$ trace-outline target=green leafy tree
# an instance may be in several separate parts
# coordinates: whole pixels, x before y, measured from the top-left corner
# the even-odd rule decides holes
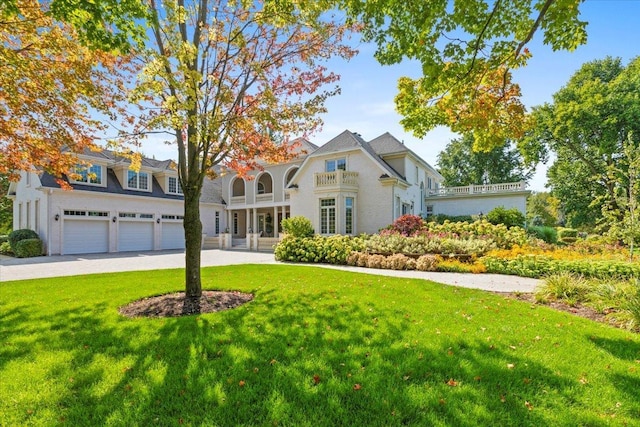
[[[640,58],[633,59],[625,68],[619,59],[606,58],[586,63],[572,76],[567,85],[554,94],[553,103],[534,108],[532,113],[536,126],[518,145],[529,162],[545,161],[552,152],[556,157],[548,172],[548,181],[553,195],[562,201],[561,208],[566,217],[567,225],[573,227],[593,227],[602,217],[602,208],[619,214],[618,221],[623,219],[616,195],[619,188],[627,186],[624,177],[628,172],[611,174],[612,169],[628,171],[628,158],[623,148],[629,132],[640,135],[640,100],[637,95],[640,91]],[[633,149],[639,149],[636,141]]]
[[[620,183],[615,193],[617,211],[611,209],[609,204],[603,204],[603,217],[608,228],[608,235],[621,240],[630,247],[630,258],[633,259],[635,245],[640,239],[640,152],[637,148],[638,144],[633,141],[633,133],[629,133],[622,150],[623,158],[619,165],[610,165],[609,173],[616,181]]]
[[[265,2],[206,0],[150,0],[150,40],[146,50],[140,55],[143,66],[133,97],[145,111],[136,127],[136,135],[152,132],[165,132],[171,141],[177,143],[179,181],[184,195],[184,224],[186,248],[185,288],[187,297],[195,301],[201,294],[200,256],[202,233],[199,204],[204,178],[213,174],[213,166],[222,163],[241,174],[258,167],[257,160],[282,161],[288,159],[292,146],[286,138],[313,131],[321,123],[318,114],[324,112],[324,100],[339,90],[333,85],[339,77],[328,71],[321,62],[333,57],[350,58],[355,52],[343,44],[342,40],[349,30],[347,26],[322,13],[322,4],[305,4],[301,8],[296,1]]]
[[[533,170],[527,170],[523,164],[523,160],[517,149],[511,145],[504,145],[493,149],[487,152],[477,152],[473,150],[474,138],[469,134],[460,138],[452,140],[438,156],[438,163],[439,171],[445,179],[445,186],[464,186],[473,184],[515,182],[529,180],[533,174]]]
[[[560,201],[548,192],[534,192],[527,199],[527,209],[526,216],[527,224],[538,226],[545,226],[549,227],[556,226],[559,221],[559,207]]]
[[[7,194],[10,182],[7,174],[0,174],[0,234],[7,234],[12,231],[13,223],[13,206],[12,202],[9,198],[5,197]]]
[[[511,71],[525,65],[531,56],[527,46],[537,31],[543,32],[544,42],[556,50],[561,49],[572,50],[586,42],[586,22],[579,20],[579,6],[582,0],[456,0],[405,1],[393,0],[340,0],[339,4],[346,9],[353,18],[363,22],[365,39],[377,43],[376,58],[383,64],[394,64],[406,59],[418,61],[422,65],[423,75],[417,78],[402,77],[398,83],[399,93],[396,98],[396,108],[404,117],[401,124],[420,138],[437,125],[445,125],[462,134],[473,132],[475,139],[474,150],[487,150],[502,145],[509,139],[518,139],[526,129],[525,110],[520,100],[520,88],[512,79]]]

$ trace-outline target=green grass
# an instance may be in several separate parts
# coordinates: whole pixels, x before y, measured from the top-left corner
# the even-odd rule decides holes
[[[219,313],[171,319],[129,319],[118,315],[118,307],[138,298],[182,289],[182,271],[176,270],[95,275],[1,283],[0,288],[0,425],[147,426],[152,425],[339,426],[440,425],[463,426],[494,425],[640,425],[640,336],[542,307],[483,292],[412,280],[351,273],[313,267],[253,265],[209,268],[202,270],[205,289],[235,289],[255,293],[255,300],[239,308]]]

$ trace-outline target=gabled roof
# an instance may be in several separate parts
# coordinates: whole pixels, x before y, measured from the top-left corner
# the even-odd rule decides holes
[[[335,137],[312,153],[308,158],[348,151],[355,149],[360,149],[369,155],[372,160],[380,166],[383,171],[383,175],[401,180],[406,182],[405,178],[379,156],[367,141],[365,141],[359,134],[346,130]]]
[[[380,156],[384,158],[384,156],[396,154],[410,154],[417,160],[439,177],[442,178],[439,172],[414,152],[411,150],[402,142],[388,132],[385,133],[373,139],[369,143],[373,150]]]

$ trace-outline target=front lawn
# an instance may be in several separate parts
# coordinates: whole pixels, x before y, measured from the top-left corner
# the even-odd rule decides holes
[[[358,425],[377,426],[400,425],[637,425],[640,415],[640,336],[543,307],[476,290],[450,287],[424,281],[359,274],[312,267],[275,265],[203,268],[204,288],[253,292],[254,301],[229,311],[190,317],[154,319],[129,319],[118,314],[119,307],[139,298],[183,289],[182,270],[109,274],[1,283],[0,288],[0,425],[199,425],[304,425],[315,426]]]

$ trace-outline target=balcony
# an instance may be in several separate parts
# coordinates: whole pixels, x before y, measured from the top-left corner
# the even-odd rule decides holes
[[[429,190],[426,195],[427,198],[431,197],[450,196],[460,196],[486,194],[502,194],[526,191],[524,180],[520,182],[478,185],[474,185],[455,187],[445,187],[433,190]]]
[[[246,198],[243,194],[242,196],[232,196],[230,199],[230,204],[233,205],[242,205],[246,203]]]
[[[274,198],[274,197],[273,193],[265,193],[261,194],[256,194],[256,203],[260,203],[273,202]]]
[[[314,176],[314,188],[317,190],[358,190],[358,172],[345,171],[341,170],[337,170],[333,172],[315,173]]]

